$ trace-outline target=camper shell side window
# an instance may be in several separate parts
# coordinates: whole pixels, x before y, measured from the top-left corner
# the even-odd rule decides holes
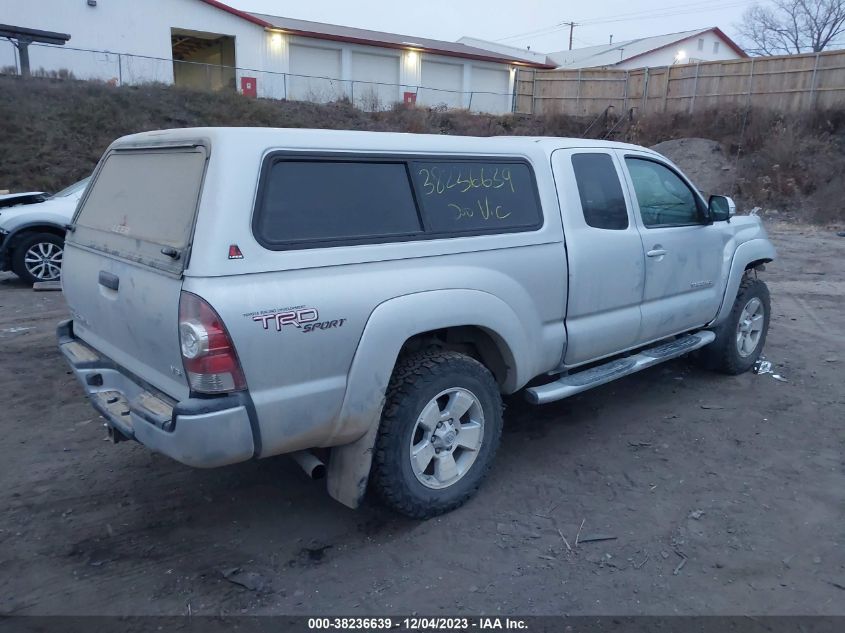
[[[502,157],[442,158],[431,157],[290,154],[286,152],[274,152],[264,159],[252,223],[254,236],[261,245],[271,250],[284,250],[434,239],[538,230],[544,223],[534,172],[529,162],[521,158]]]

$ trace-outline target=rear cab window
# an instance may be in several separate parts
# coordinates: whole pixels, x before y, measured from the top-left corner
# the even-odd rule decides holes
[[[68,236],[69,242],[173,273],[180,273],[186,261],[206,165],[206,152],[204,147],[161,149],[114,150],[106,156],[74,220],[74,229]]]
[[[276,250],[419,240],[535,230],[541,227],[543,218],[533,172],[528,162],[518,159],[457,159],[445,161],[428,158],[338,158],[300,157],[278,153],[265,159],[253,221],[253,234],[264,247]]]
[[[626,230],[629,224],[628,212],[622,188],[612,157],[608,154],[598,153],[581,153],[572,155],[571,159],[585,222],[590,227],[609,230]]]

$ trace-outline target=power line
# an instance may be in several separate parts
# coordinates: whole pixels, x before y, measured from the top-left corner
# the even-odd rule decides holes
[[[674,5],[617,15],[583,20],[575,25],[595,25],[655,18],[656,17],[667,17],[713,11],[714,10],[752,4],[757,0],[736,0],[720,4],[709,1],[701,1],[683,5]],[[571,22],[563,22],[541,28],[500,38],[495,41],[499,42],[514,39],[528,37],[538,37],[548,35],[570,27]]]
[[[675,16],[713,11],[713,10],[730,8],[752,4],[757,0],[740,0],[719,5],[713,4],[696,8],[686,8],[673,11],[663,11],[644,15],[625,17],[598,19],[591,21],[585,21],[581,24],[588,25],[593,25],[649,19]]]
[[[499,42],[512,39],[548,34],[561,30],[564,27],[565,23],[559,23],[552,26],[549,26],[534,30],[500,38],[495,41]]]
[[[722,3],[704,0],[699,0],[694,2],[679,5],[677,4],[634,11],[626,13],[622,13],[589,19],[582,20],[581,24],[597,24],[615,21],[623,21],[629,19],[636,19],[680,13],[692,13],[732,6],[736,4],[750,4],[758,0],[733,0],[723,1]]]
[[[580,44],[581,44],[587,47],[597,46],[596,42],[587,41],[578,37],[575,37],[574,40]]]

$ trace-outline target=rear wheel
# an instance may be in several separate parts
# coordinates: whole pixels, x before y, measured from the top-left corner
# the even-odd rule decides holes
[[[741,284],[729,317],[717,328],[714,342],[702,349],[698,355],[699,362],[707,368],[733,375],[744,373],[752,368],[762,353],[768,330],[770,315],[770,295],[765,282],[747,275]]]
[[[22,279],[28,283],[60,280],[64,241],[61,237],[50,233],[36,233],[26,237],[16,245],[12,257],[12,269]]]
[[[500,440],[502,425],[502,404],[498,386],[489,370],[471,357],[454,352],[431,350],[411,355],[400,360],[391,379],[375,449],[372,484],[386,504],[406,515],[416,518],[429,518],[458,507],[475,493],[490,468]]]

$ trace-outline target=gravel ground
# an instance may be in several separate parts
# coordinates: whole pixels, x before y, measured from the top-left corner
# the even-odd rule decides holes
[[[401,518],[371,502],[356,512],[339,505],[285,457],[209,471],[192,470],[133,443],[107,444],[102,424],[56,351],[53,326],[67,313],[60,292],[33,292],[9,275],[0,275],[0,389],[4,395],[0,424],[0,614],[430,614],[845,614],[845,461],[843,457],[845,405],[845,239],[811,229],[782,226],[771,231],[783,258],[763,273],[773,292],[773,317],[766,353],[785,383],[768,375],[718,376],[694,368],[682,359],[555,404],[533,409],[519,397],[509,398],[503,444],[490,478],[475,499],[449,515],[421,523]]]

